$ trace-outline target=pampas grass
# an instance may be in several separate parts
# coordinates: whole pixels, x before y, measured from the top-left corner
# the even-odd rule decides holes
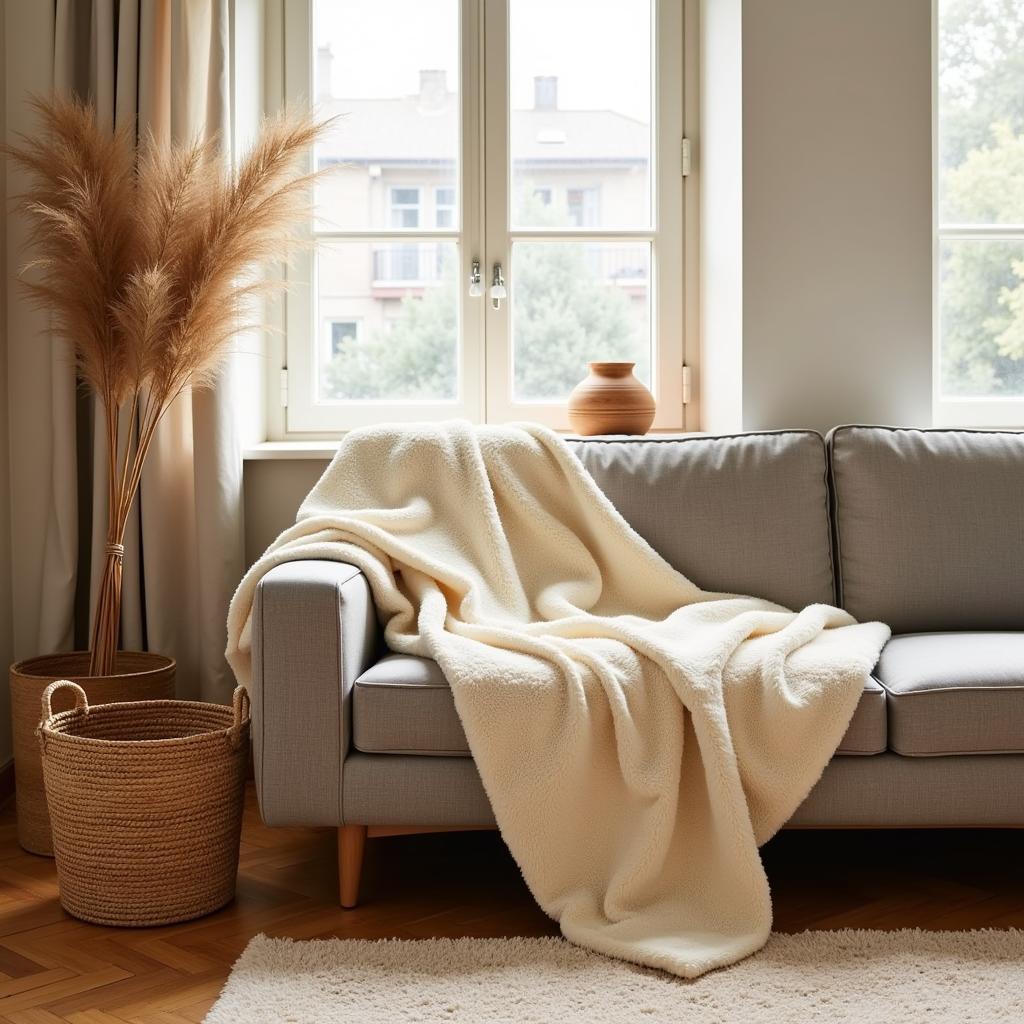
[[[36,301],[54,315],[57,329],[70,343],[80,379],[93,390],[104,410],[109,474],[107,549],[93,625],[91,675],[111,673],[118,640],[124,531],[156,429],[167,408],[184,389],[212,384],[232,337],[247,326],[253,298],[276,285],[259,274],[267,264],[277,261],[308,212],[314,173],[303,172],[309,149],[329,125],[292,112],[266,120],[250,152],[234,172],[228,169],[208,142],[164,147],[148,136],[137,147],[133,129],[103,130],[90,106],[77,101],[48,98],[33,101],[44,130],[6,151],[28,174],[32,185],[19,201],[32,223],[33,274],[22,282]],[[129,430],[121,431],[122,416],[128,416]]]

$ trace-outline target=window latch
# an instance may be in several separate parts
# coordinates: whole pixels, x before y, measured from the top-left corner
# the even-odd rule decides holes
[[[491,303],[494,310],[500,309],[501,301],[507,299],[507,292],[501,264],[497,262],[493,265],[491,288],[490,293]]]
[[[473,259],[471,266],[471,270],[468,293],[470,297],[475,298],[482,296],[484,292],[482,282],[481,265],[479,259]]]

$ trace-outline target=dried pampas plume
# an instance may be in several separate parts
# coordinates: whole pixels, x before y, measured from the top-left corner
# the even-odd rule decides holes
[[[98,596],[92,640],[91,675],[105,675],[113,671],[120,615],[121,567],[125,527],[155,430],[166,409],[185,388],[212,383],[232,337],[246,328],[252,298],[274,286],[259,271],[278,259],[309,214],[313,182],[321,172],[305,172],[310,148],[331,124],[289,111],[264,123],[255,143],[235,171],[229,169],[209,142],[164,147],[149,136],[136,145],[133,129],[101,129],[92,108],[78,101],[49,98],[32,101],[44,130],[5,152],[28,173],[31,185],[19,202],[31,221],[34,255],[23,283],[35,300],[55,316],[57,328],[72,347],[80,378],[93,389],[105,412],[109,474],[107,558]],[[118,444],[122,414],[129,417],[126,446]]]

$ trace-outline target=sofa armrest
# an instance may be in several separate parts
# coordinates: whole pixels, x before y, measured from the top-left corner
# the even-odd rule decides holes
[[[368,582],[359,569],[346,563],[307,560],[280,564],[267,573],[258,584],[252,614],[252,730],[255,778],[262,817],[270,825],[343,825],[342,775],[351,735],[351,695],[354,681],[378,657],[382,640]]]

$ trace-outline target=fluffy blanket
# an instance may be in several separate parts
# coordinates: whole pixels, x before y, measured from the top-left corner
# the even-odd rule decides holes
[[[777,831],[810,791],[842,737],[889,630],[881,624],[856,624],[845,612],[819,604],[794,613],[764,600],[703,592],[636,535],[557,434],[539,426],[481,427],[450,423],[372,428],[351,433],[299,512],[297,523],[282,534],[242,581],[230,609],[228,658],[242,684],[250,680],[250,608],[257,581],[274,565],[294,559],[334,559],[358,565],[369,580],[390,649],[437,659],[452,687],[455,703],[500,829],[534,896],[569,940],[594,950],[691,978],[749,955],[767,941],[771,920],[770,893],[757,848]]]

